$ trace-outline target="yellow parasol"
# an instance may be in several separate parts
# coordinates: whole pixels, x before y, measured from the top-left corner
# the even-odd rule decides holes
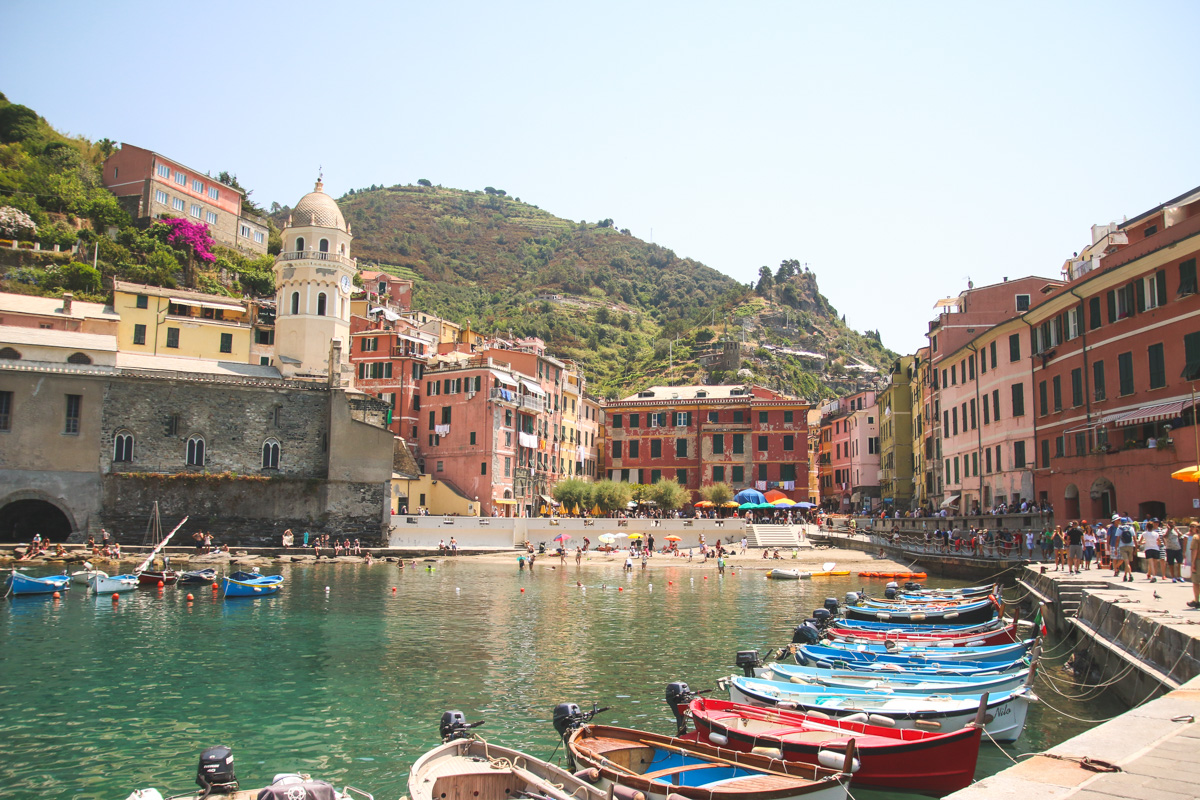
[[[633,533],[628,535],[628,538],[632,540],[640,539],[642,538],[642,534],[638,533]]]
[[[727,508],[739,508],[740,504],[738,502],[730,500],[722,504],[722,507]]]
[[[1176,471],[1171,474],[1171,478],[1181,481],[1195,483],[1200,481],[1200,468],[1193,466],[1189,466]]]

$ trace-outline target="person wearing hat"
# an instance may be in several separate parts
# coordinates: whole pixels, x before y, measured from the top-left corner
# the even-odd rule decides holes
[[[1119,514],[1113,514],[1112,519],[1112,525],[1109,529],[1114,531],[1112,539],[1113,545],[1113,552],[1117,554],[1113,561],[1114,577],[1119,576],[1124,565],[1124,571],[1123,582],[1133,582],[1132,574],[1133,564],[1136,557],[1137,536],[1131,525],[1125,522]]]

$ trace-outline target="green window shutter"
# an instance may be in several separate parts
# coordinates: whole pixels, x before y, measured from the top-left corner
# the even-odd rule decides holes
[[[1138,313],[1141,313],[1145,311],[1146,307],[1145,284],[1141,279],[1135,281],[1136,295],[1136,308]]]
[[[1110,324],[1115,322],[1117,318],[1116,292],[1114,290],[1107,293],[1107,311],[1108,321]]]
[[[1166,274],[1165,270],[1159,270],[1156,274],[1156,286],[1157,302],[1158,306],[1162,306],[1166,304],[1167,300],[1167,295]]]

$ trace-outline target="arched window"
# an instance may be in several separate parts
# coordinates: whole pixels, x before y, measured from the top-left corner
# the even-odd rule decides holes
[[[119,431],[114,438],[114,449],[113,462],[127,463],[132,462],[134,451],[134,437],[129,431]]]
[[[319,251],[323,253],[329,253],[329,240],[324,238],[319,241]]]
[[[296,239],[296,243],[295,250],[302,253],[305,249],[305,241],[303,237],[299,237]]]
[[[300,296],[298,292],[293,292],[291,298],[291,314],[295,315],[299,314],[299,308]]]
[[[277,440],[273,439],[269,439],[264,442],[262,450],[262,469],[278,469],[279,465],[280,450],[280,446]]]
[[[67,363],[78,365],[87,365],[92,364],[92,359],[84,353],[76,352],[67,358]]]
[[[345,256],[346,252],[346,247],[345,243],[341,243],[339,246],[339,253],[343,256]]]
[[[203,467],[205,463],[205,441],[203,437],[198,435],[193,435],[187,441],[187,450],[186,465]]]
[[[18,351],[11,347],[0,348],[0,359],[13,360],[21,360],[21,355]]]
[[[327,307],[327,298],[326,293],[322,292],[318,294],[317,303],[317,315],[322,316],[326,315]]]

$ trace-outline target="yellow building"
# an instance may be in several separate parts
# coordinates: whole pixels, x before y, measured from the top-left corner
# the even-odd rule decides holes
[[[878,395],[877,402],[880,410],[881,494],[884,501],[890,508],[905,511],[910,510],[913,494],[912,392],[913,356],[902,356],[893,363],[889,371],[887,387]]]
[[[113,309],[121,317],[117,330],[118,349],[123,352],[183,357],[242,363],[250,363],[252,328],[248,305],[244,300],[190,291],[114,281]]]
[[[923,347],[913,356],[912,377],[909,385],[912,415],[912,446],[913,504],[915,508],[924,508],[935,495],[933,484],[933,462],[932,411],[931,406],[929,347]]]

